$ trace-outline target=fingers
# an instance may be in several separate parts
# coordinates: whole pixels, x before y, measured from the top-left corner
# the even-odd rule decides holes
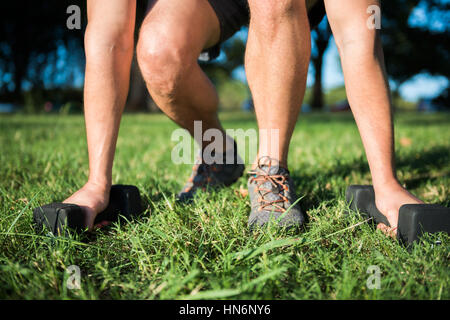
[[[397,233],[397,227],[389,227],[382,223],[381,223],[377,225],[377,229],[380,230],[386,235],[394,239],[396,239]]]
[[[98,230],[110,225],[112,223],[109,221],[103,221],[95,225],[94,226],[92,231]]]

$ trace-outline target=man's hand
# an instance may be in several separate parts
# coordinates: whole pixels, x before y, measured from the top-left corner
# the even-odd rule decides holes
[[[407,204],[421,204],[425,203],[410,193],[399,184],[396,183],[391,186],[387,186],[385,185],[381,188],[375,190],[376,206],[381,213],[386,216],[390,224],[390,227],[382,223],[378,224],[377,229],[379,229],[387,235],[393,238],[396,238],[397,233],[399,210],[402,205]]]
[[[101,223],[98,225],[94,226],[94,221],[98,213],[102,212],[108,206],[109,200],[110,190],[110,186],[100,185],[88,182],[84,186],[63,202],[77,205],[81,207],[86,213],[87,218],[86,225],[90,231],[96,228],[100,228],[106,225],[105,223]]]

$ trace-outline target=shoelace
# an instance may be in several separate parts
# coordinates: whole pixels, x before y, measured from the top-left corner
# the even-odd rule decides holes
[[[192,169],[193,173],[188,180],[188,182],[192,183],[192,186],[186,187],[183,191],[187,193],[191,191],[192,189],[200,187],[205,191],[205,185],[211,183],[213,180],[213,173],[219,172],[224,168],[219,165],[215,163],[210,164],[202,163],[202,159],[198,155],[197,160]],[[197,174],[203,177],[198,181],[194,182],[194,178]]]
[[[270,206],[274,207],[274,211],[284,213],[286,209],[277,203],[282,203],[289,202],[289,199],[280,192],[278,194],[281,199],[273,200],[271,201],[263,198],[270,193],[273,193],[273,189],[269,189],[262,187],[266,182],[270,182],[273,187],[277,190],[281,187],[282,191],[288,191],[288,186],[286,183],[287,179],[286,176],[278,174],[270,174],[270,170],[272,166],[272,159],[269,158],[269,163],[266,170],[263,167],[260,160],[265,158],[259,158],[257,168],[260,170],[249,171],[249,175],[250,174],[255,176],[251,178],[251,182],[256,182],[256,191],[261,195],[257,200],[260,205],[257,211],[262,211],[265,207]]]
[[[199,188],[197,187],[205,188],[205,185],[212,182],[213,178],[212,176],[212,172],[216,172],[220,171],[220,168],[215,164],[211,164],[211,165],[200,163],[198,163],[194,165],[192,169],[193,173],[189,179],[188,178],[188,182],[192,183],[192,186],[188,187],[184,189],[184,192],[189,192],[194,188]],[[199,174],[202,178],[198,181],[194,181],[194,177]]]

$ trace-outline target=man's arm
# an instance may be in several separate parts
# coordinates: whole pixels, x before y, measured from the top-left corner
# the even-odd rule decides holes
[[[109,194],[112,178],[112,168],[121,117],[128,92],[130,71],[133,54],[136,5],[136,0],[88,0],[88,24],[85,36],[86,66],[84,94],[84,107],[89,157],[89,176],[88,181],[82,188],[64,202],[80,205],[88,212],[89,220],[87,224],[91,228],[96,214],[105,209],[109,201]]]
[[[358,126],[369,164],[376,196],[376,204],[379,210],[388,218],[391,228],[382,225],[378,226],[392,235],[396,233],[399,207],[406,203],[420,203],[421,201],[409,193],[401,186],[396,178],[394,160],[394,135],[390,94],[384,63],[384,57],[381,43],[377,29],[368,29],[367,24],[368,17],[367,8],[372,5],[380,5],[379,0],[339,0],[325,0],[325,4],[328,18],[340,55],[345,81],[347,96],[353,113]]]

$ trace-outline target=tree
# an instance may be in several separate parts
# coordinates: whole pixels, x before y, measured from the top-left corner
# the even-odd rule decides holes
[[[200,62],[201,67],[214,83],[218,84],[222,81],[226,81],[230,79],[234,70],[239,67],[244,65],[244,54],[246,45],[245,40],[235,36],[227,41],[221,45],[224,58],[220,59],[215,59],[210,62]]]
[[[415,0],[400,0],[396,1],[387,1],[383,2],[382,12],[383,16],[381,35],[386,59],[387,70],[390,78],[394,83],[396,91],[405,81],[420,73],[427,73],[431,75],[442,75],[448,78],[450,74],[450,62],[448,48],[448,13],[450,8],[450,4],[439,0],[429,0],[425,1]],[[415,9],[422,9],[426,20],[419,24],[412,24],[411,19]],[[440,30],[432,27],[440,20],[445,26]]]
[[[66,12],[68,6],[77,2],[82,9],[85,5],[85,1],[76,1],[64,0],[39,2],[28,0],[21,1],[3,1],[0,5],[1,18],[0,23],[0,58],[1,74],[11,74],[13,87],[8,82],[0,81],[0,90],[4,93],[12,90],[12,98],[17,101],[22,99],[23,82],[27,81],[33,86],[41,87],[44,82],[42,68],[50,63],[55,63],[55,56],[51,54],[56,52],[59,46],[69,46],[69,43],[77,42],[72,48],[82,54],[82,32],[70,32],[66,26],[66,20],[68,16]],[[71,54],[78,54],[75,50]],[[30,74],[31,69],[36,72]]]
[[[450,73],[450,60],[448,48],[449,28],[448,21],[450,9],[450,3],[442,0],[399,0],[395,1],[382,1],[382,24],[380,32],[384,50],[387,69],[389,78],[393,83],[394,95],[403,83],[420,73],[427,73],[434,76],[441,75],[448,78]],[[311,106],[315,109],[321,109],[323,105],[322,70],[323,66],[323,56],[329,44],[331,33],[328,23],[322,22],[312,34],[313,47],[312,62],[315,73],[315,80],[311,102]],[[423,10],[426,19],[418,24],[411,23],[411,18],[418,9]],[[435,25],[443,26],[436,29]]]

